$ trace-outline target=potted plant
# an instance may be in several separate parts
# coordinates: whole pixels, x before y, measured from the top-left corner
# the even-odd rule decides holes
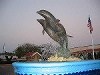
[[[56,19],[49,11],[43,10],[39,10],[41,11],[37,11],[37,13],[45,18],[46,19],[37,19],[37,20],[43,27],[43,35],[45,31],[54,41],[58,42],[61,47],[61,48],[55,55],[50,57],[49,59],[48,57],[48,61],[34,62],[16,62],[12,64],[14,67],[14,68],[16,75],[95,75],[93,74],[98,75],[100,75],[100,60],[81,60],[75,57],[71,57],[71,54],[69,49],[68,48],[68,37],[73,37],[68,35],[67,36],[65,29],[62,24],[61,24],[59,19]],[[70,59],[75,61],[68,61],[71,60]],[[76,61],[74,60],[77,59]]]

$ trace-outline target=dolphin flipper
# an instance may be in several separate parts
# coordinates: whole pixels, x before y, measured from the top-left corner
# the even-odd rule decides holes
[[[43,36],[45,32],[44,28],[42,32],[43,34]]]
[[[37,19],[37,20],[43,27],[43,31],[42,32],[44,36],[46,25],[46,21],[43,19]]]

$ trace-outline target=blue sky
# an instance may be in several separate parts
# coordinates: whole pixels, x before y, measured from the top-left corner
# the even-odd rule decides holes
[[[1,53],[3,49],[2,49],[4,42],[5,44],[5,50],[8,51],[13,51],[18,45],[25,43],[33,43],[38,45],[43,44],[50,42],[55,43],[45,32],[45,35],[42,34],[42,30],[43,30],[42,26],[38,23],[36,19],[38,19],[43,18],[35,12],[39,11],[38,10],[44,9],[50,11],[56,18],[60,19],[60,23],[62,23],[66,30],[67,34],[74,36],[72,37],[74,38],[69,38],[69,47],[75,47],[82,46],[91,45],[91,38],[89,32],[89,30],[87,26],[87,23],[89,15],[90,15],[92,23],[93,29],[94,29],[93,32],[94,44],[100,44],[100,34],[99,36],[100,28],[100,0],[0,0],[0,51]]]

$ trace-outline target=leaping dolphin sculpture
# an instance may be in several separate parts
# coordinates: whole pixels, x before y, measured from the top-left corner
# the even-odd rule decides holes
[[[44,31],[55,41],[59,43],[62,48],[63,51],[61,52],[65,53],[66,52],[66,54],[65,54],[67,58],[68,56],[69,58],[70,54],[69,52],[70,52],[68,48],[68,36],[67,38],[68,34],[67,36],[66,31],[65,29],[61,23],[60,22],[59,24],[60,20],[55,18],[49,11],[43,10],[41,10],[36,12],[43,17],[45,18],[43,19],[37,19],[38,22],[42,25],[43,29],[43,33],[44,35]]]

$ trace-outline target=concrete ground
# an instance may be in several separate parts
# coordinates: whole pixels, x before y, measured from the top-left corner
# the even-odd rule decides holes
[[[14,70],[11,64],[0,64],[0,75],[15,75],[14,72]]]

